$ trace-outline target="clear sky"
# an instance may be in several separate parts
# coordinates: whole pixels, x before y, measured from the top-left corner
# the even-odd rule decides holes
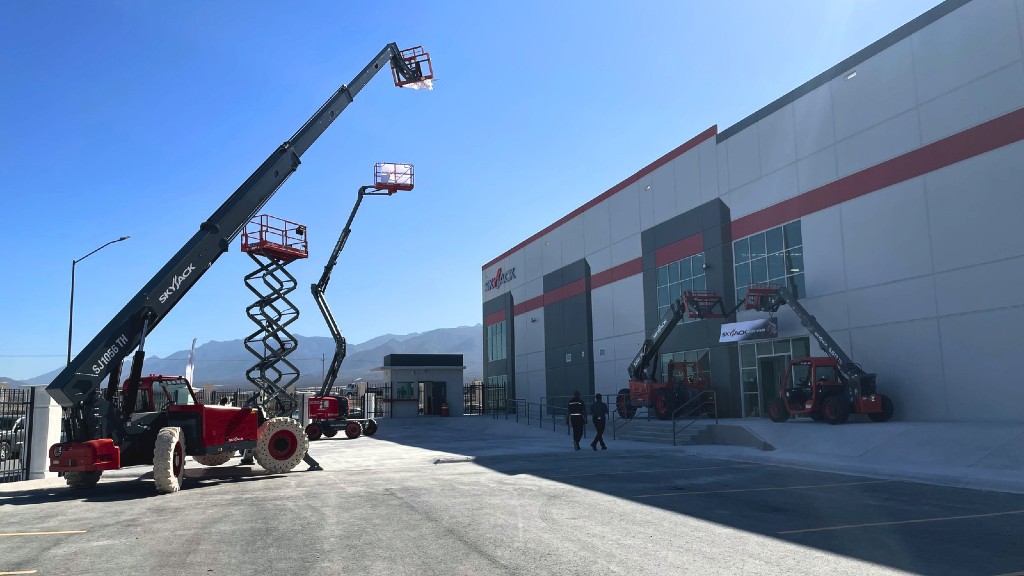
[[[364,201],[326,295],[343,332],[356,344],[383,333],[408,333],[481,322],[481,265],[543,228],[713,124],[724,129],[939,3],[935,0],[846,0],[407,2],[150,1],[7,2],[0,24],[0,185],[4,272],[0,287],[0,376],[26,379],[63,365],[66,352],[71,261],[124,234],[132,239],[108,247],[76,266],[75,353],[86,344],[196,231],[200,223],[343,83],[347,83],[387,42],[424,46],[432,55],[437,80],[431,93],[396,89],[384,70],[304,156],[302,165],[265,208],[265,212],[308,225],[311,257],[289,267],[300,283],[294,299],[302,313],[293,330],[306,336],[329,335],[310,294],[361,186],[370,183],[376,161],[415,163],[416,191]],[[242,283],[254,263],[238,250],[238,240],[147,339],[147,353],[164,356],[198,341],[239,339],[255,329],[243,311],[254,299]]]

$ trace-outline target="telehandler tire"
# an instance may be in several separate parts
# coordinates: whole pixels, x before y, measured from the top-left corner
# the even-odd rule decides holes
[[[158,432],[154,449],[153,476],[157,493],[172,493],[180,490],[184,472],[185,462],[185,444],[181,429],[177,427],[165,427]]]
[[[770,400],[767,407],[768,415],[773,422],[780,423],[788,421],[790,415],[787,408],[781,398],[775,397]]]
[[[345,431],[346,436],[350,439],[355,439],[359,437],[362,433],[362,426],[357,422],[351,421],[346,424]]]
[[[301,462],[308,451],[309,442],[301,424],[297,421],[288,417],[275,417],[263,423],[257,431],[257,443],[253,453],[256,460],[263,468],[272,473],[284,473],[290,471]]]
[[[870,419],[875,422],[885,422],[891,419],[894,414],[894,407],[890,398],[885,395],[881,396],[882,406],[882,412],[869,414]]]
[[[375,419],[368,419],[363,428],[363,434],[369,437],[374,435],[378,429],[378,425]]]
[[[848,420],[849,414],[849,402],[845,396],[841,395],[834,395],[825,399],[822,409],[822,414],[827,422],[832,425],[844,424]]]
[[[82,472],[67,472],[64,477],[68,486],[73,489],[87,489],[92,488],[98,483],[103,471],[84,471]]]
[[[234,451],[224,452],[224,453],[205,455],[201,455],[193,456],[193,459],[198,463],[204,466],[218,466],[226,463],[231,459],[234,454]]]

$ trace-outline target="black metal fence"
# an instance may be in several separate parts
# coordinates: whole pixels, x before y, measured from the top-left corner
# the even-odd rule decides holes
[[[505,385],[488,385],[477,381],[463,386],[464,415],[479,415],[497,413],[506,409],[507,393]]]
[[[0,483],[27,480],[31,459],[31,438],[34,401],[31,389],[0,389]]]

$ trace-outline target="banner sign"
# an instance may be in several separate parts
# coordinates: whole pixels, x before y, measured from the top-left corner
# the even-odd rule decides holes
[[[770,339],[778,337],[778,323],[777,318],[769,318],[749,321],[725,324],[721,325],[720,338],[720,343],[745,341],[766,339]]]

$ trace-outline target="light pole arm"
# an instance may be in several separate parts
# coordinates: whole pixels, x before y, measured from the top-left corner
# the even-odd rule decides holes
[[[71,360],[73,325],[74,296],[75,284],[75,267],[77,263],[82,261],[95,253],[112,244],[126,240],[131,236],[123,236],[117,239],[112,240],[95,249],[79,259],[72,261],[71,282],[69,317],[68,346],[67,344],[67,359],[66,364],[70,364]]]

